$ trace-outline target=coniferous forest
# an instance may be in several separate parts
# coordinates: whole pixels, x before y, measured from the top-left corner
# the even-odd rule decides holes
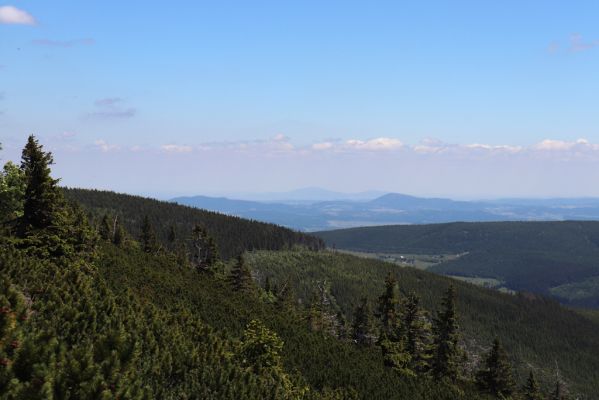
[[[0,180],[0,399],[515,399],[598,399],[599,387],[599,324],[552,301],[531,294],[506,295],[425,272],[327,251],[320,239],[275,226],[143,198],[99,191],[62,188],[52,173],[53,156],[32,135],[23,148],[21,165],[5,163]]]

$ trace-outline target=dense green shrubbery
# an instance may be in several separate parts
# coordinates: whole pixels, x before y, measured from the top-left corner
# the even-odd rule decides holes
[[[261,283],[268,277],[272,285],[289,285],[304,304],[309,304],[314,295],[315,288],[324,287],[327,300],[329,313],[333,315],[340,313],[346,320],[350,320],[361,298],[369,298],[372,304],[384,290],[386,276],[391,272],[397,279],[401,295],[405,298],[412,292],[419,295],[422,306],[431,313],[439,308],[444,292],[451,283],[456,287],[459,318],[464,338],[463,344],[470,354],[469,363],[475,365],[495,337],[499,337],[510,355],[517,372],[522,377],[526,377],[531,366],[540,380],[547,387],[553,384],[556,362],[573,390],[595,395],[599,390],[599,326],[553,301],[529,294],[512,295],[504,294],[415,269],[399,267],[393,264],[330,252],[310,252],[306,251],[280,252],[257,251],[245,256]]]

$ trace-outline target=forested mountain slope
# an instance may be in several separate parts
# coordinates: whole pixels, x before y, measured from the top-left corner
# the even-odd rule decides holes
[[[464,333],[464,343],[470,354],[470,362],[475,362],[488,346],[494,337],[499,337],[512,357],[514,364],[523,377],[530,368],[547,383],[554,378],[556,363],[572,387],[584,393],[597,395],[599,389],[599,325],[561,306],[557,302],[532,295],[511,295],[505,294],[409,267],[401,267],[385,262],[330,252],[261,252],[249,253],[247,259],[261,280],[290,285],[304,303],[311,304],[317,299],[324,299],[324,308],[334,315],[340,311],[349,321],[361,298],[368,298],[374,307],[382,293],[386,276],[390,273],[397,277],[401,297],[406,298],[411,292],[418,295],[424,308],[430,311],[437,310],[444,291],[451,282],[456,286],[460,324]]]
[[[599,276],[599,222],[575,221],[558,222],[505,222],[483,223],[459,223],[403,226],[399,225],[361,228],[321,232],[317,235],[325,240],[328,245],[340,248],[369,252],[419,254],[448,254],[461,255],[456,258],[431,267],[431,271],[446,274],[474,277],[495,278],[502,281],[510,289],[525,290],[557,297],[561,302],[594,307],[599,306],[599,281],[593,278]]]
[[[151,199],[106,191],[79,189],[64,189],[67,198],[80,204],[96,218],[100,218],[104,215],[109,215],[111,224],[115,217],[122,223],[127,231],[135,235],[139,233],[145,216],[147,216],[154,227],[159,240],[165,247],[172,227],[176,237],[182,239],[189,239],[195,225],[200,225],[210,233],[217,243],[221,256],[228,258],[237,255],[246,250],[257,249],[268,249],[273,250],[289,248],[295,245],[302,245],[315,249],[323,247],[322,241],[314,237],[275,225],[229,216],[223,214]]]

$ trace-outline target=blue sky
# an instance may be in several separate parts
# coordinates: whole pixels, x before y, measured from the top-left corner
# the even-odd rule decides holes
[[[0,139],[3,159],[16,159],[27,134],[34,133],[56,154],[56,171],[67,185],[104,187],[122,191],[157,195],[287,190],[308,185],[346,191],[375,189],[457,197],[536,196],[599,196],[599,23],[599,2],[517,1],[490,2],[470,1],[371,2],[333,1],[212,2],[192,1],[152,2],[107,0],[100,2],[62,1],[14,1],[0,4]]]

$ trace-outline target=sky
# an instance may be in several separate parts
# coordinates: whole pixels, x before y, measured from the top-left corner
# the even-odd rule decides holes
[[[54,171],[64,185],[101,188],[165,198],[176,195],[282,191],[315,186],[346,192],[380,190],[427,196],[462,198],[599,196],[599,3],[595,1],[415,1],[169,1],[20,1],[0,2],[0,161],[18,160],[27,136],[34,133],[55,158]]]

